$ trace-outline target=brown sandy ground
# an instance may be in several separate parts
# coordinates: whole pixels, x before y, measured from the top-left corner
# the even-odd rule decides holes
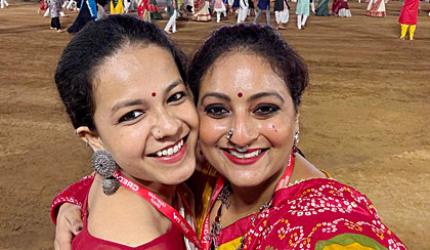
[[[368,195],[374,202],[385,221],[411,249],[430,249],[430,165],[430,19],[423,10],[430,9],[430,4],[422,4],[415,42],[398,40],[399,32],[397,18],[401,6],[399,2],[388,2],[388,16],[384,18],[373,18],[364,16],[365,3],[359,4],[354,1],[350,3],[353,17],[349,19],[333,17],[319,17],[311,16],[306,31],[296,31],[293,9],[287,31],[281,32],[308,62],[311,73],[311,86],[304,98],[301,116],[301,147],[311,161],[340,180],[352,185]],[[75,135],[57,95],[53,81],[53,73],[60,53],[71,37],[66,33],[58,34],[49,30],[49,19],[38,16],[36,3],[11,2],[10,8],[0,10],[0,191],[1,195],[0,218],[0,249],[51,249],[54,231],[48,215],[51,198],[64,187],[90,171],[89,153]],[[172,36],[187,53],[191,53],[207,34],[222,24],[197,22],[178,22],[178,33]],[[73,15],[61,19],[66,28],[73,20]],[[223,24],[235,22],[231,18]],[[159,26],[164,25],[166,21],[159,21]]]

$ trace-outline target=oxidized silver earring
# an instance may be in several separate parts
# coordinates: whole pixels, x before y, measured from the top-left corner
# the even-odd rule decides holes
[[[226,136],[227,140],[230,141],[233,135],[233,129],[229,129]]]
[[[92,158],[92,165],[95,171],[103,177],[104,177],[103,184],[103,190],[106,195],[110,195],[116,192],[119,187],[119,183],[113,176],[114,172],[118,169],[116,163],[109,152],[104,150],[98,150],[93,153]]]
[[[297,130],[294,135],[294,146],[296,147],[298,145],[299,141],[299,134],[300,134],[299,130]]]

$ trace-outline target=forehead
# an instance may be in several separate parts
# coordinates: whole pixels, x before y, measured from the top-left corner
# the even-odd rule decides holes
[[[268,60],[256,54],[250,53],[246,53],[242,52],[234,52],[226,54],[217,59],[202,79],[201,84],[200,92],[220,92],[232,95],[237,95],[238,93],[249,94],[253,94],[264,91],[275,91],[285,95],[290,95],[286,84],[282,78],[274,71]]]
[[[96,94],[103,94],[100,92],[115,92],[119,94],[126,92],[137,95],[146,92],[160,91],[173,81],[181,78],[179,72],[172,56],[167,50],[155,45],[141,46],[136,46],[130,45],[119,49],[112,55],[108,57],[99,65],[95,71],[93,84]]]

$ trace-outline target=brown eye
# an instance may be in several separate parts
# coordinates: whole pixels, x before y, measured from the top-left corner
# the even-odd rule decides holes
[[[183,100],[186,95],[187,94],[183,91],[179,91],[181,92],[177,92],[172,95],[167,99],[167,103],[173,103],[171,102],[175,103],[180,101]]]
[[[208,116],[215,119],[219,119],[223,118],[229,114],[230,112],[224,105],[220,104],[214,104],[210,105],[209,104],[206,108],[205,106],[204,112],[207,113]]]
[[[280,109],[279,106],[272,104],[260,104],[254,109],[253,113],[259,116],[269,116],[275,113]]]
[[[124,115],[120,118],[118,122],[120,123],[125,122],[131,121],[136,119],[144,114],[144,112],[140,110],[136,110],[129,112]]]

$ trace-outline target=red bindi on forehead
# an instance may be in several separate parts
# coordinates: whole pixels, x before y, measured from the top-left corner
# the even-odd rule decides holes
[[[152,92],[151,95],[153,97],[157,96],[156,95],[156,92]]]
[[[240,92],[236,94],[238,95],[237,96],[240,98],[244,95],[242,94],[244,93]]]

